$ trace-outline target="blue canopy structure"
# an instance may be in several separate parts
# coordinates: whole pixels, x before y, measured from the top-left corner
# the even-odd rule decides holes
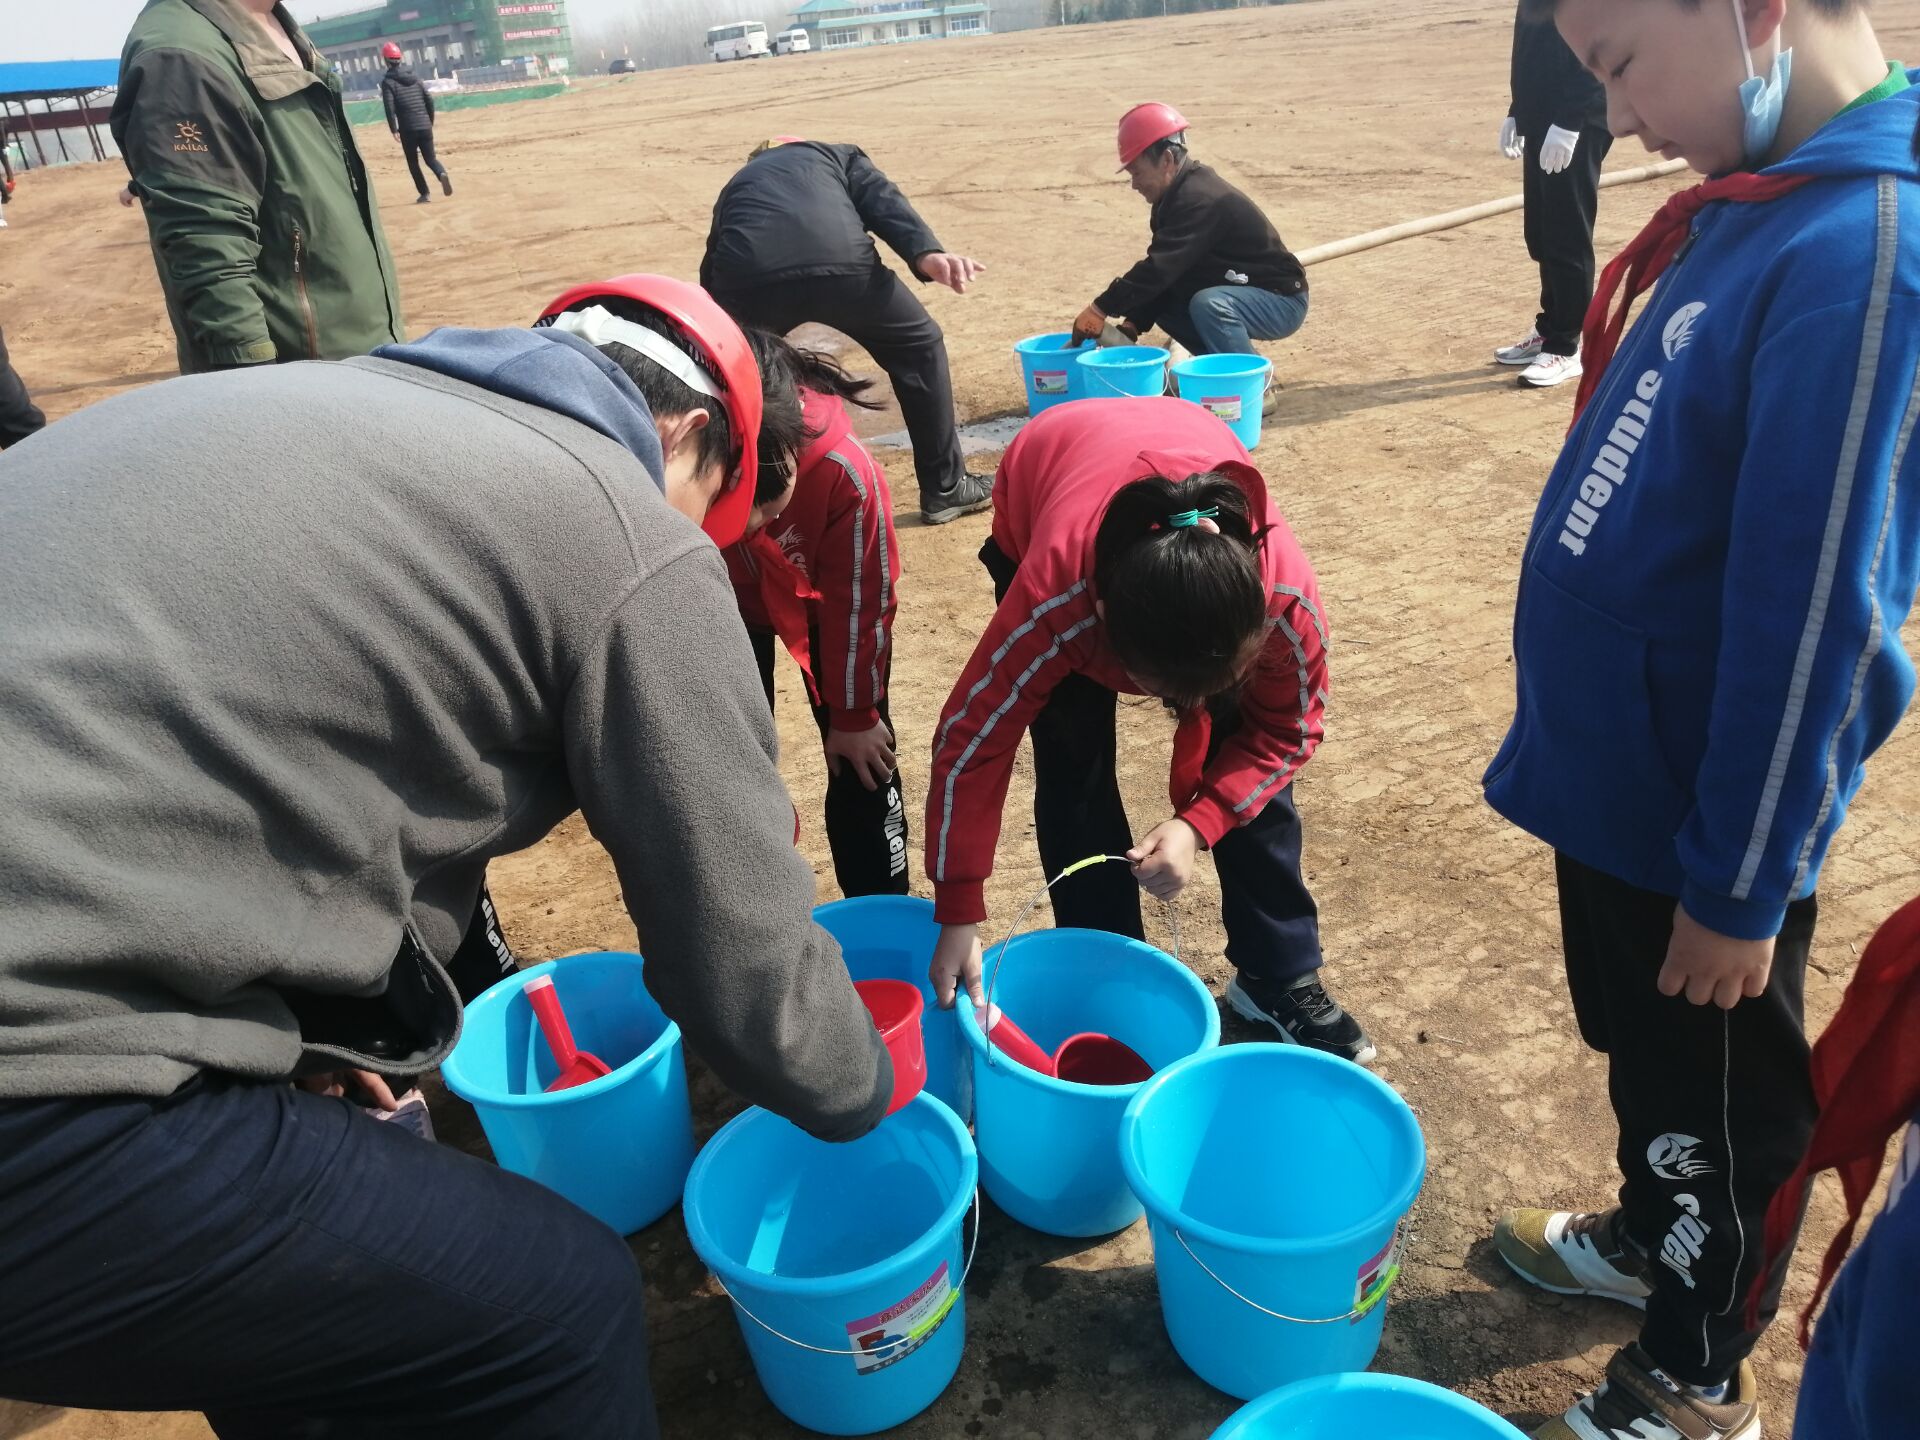
[[[97,130],[105,115],[88,98],[117,86],[119,63],[117,59],[0,63],[0,140],[9,129],[29,136],[41,167],[51,163],[41,140],[41,131],[52,133],[61,159],[70,160],[62,130],[73,128],[85,129],[97,160],[108,157]],[[41,102],[44,110],[36,115],[27,106],[35,99]],[[5,146],[0,143],[0,170],[6,169]],[[71,101],[70,108],[54,109],[54,101]]]

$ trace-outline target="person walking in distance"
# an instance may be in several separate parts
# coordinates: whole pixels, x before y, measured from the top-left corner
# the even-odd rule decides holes
[[[763,142],[720,192],[713,215],[699,281],[741,324],[783,335],[810,321],[836,329],[864,348],[890,377],[912,443],[923,522],[937,526],[989,507],[992,477],[968,473],[955,419],[951,378],[942,330],[919,300],[881,260],[873,237],[883,240],[923,283],[943,284],[961,295],[985,267],[965,256],[949,253],[909,201],[858,146],[779,136]]]
[[[1541,301],[1534,327],[1524,340],[1494,352],[1498,364],[1521,368],[1520,385],[1547,389],[1581,377],[1580,336],[1595,280],[1594,232],[1600,170],[1612,143],[1603,88],[1570,49],[1551,20],[1536,19],[1523,4],[1515,20],[1511,68],[1511,106],[1500,132],[1500,149],[1509,158],[1523,161],[1524,240],[1541,274]]]
[[[429,189],[421,168],[422,159],[438,179],[444,195],[451,196],[453,191],[448,172],[436,155],[433,131],[435,115],[432,96],[406,63],[399,45],[390,41],[383,44],[382,53],[387,68],[380,87],[384,110],[391,134],[402,147],[417,194],[417,204],[430,203]]]

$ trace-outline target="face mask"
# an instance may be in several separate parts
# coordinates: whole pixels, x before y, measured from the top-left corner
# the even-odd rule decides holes
[[[1791,49],[1778,49],[1769,75],[1763,78],[1756,73],[1750,47],[1746,38],[1746,20],[1739,0],[1732,1],[1747,77],[1738,91],[1743,119],[1743,155],[1746,165],[1756,165],[1772,149],[1782,122],[1786,94],[1790,83],[1792,56]]]

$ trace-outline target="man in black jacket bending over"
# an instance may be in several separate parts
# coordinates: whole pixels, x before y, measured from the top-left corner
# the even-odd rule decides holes
[[[917,278],[962,292],[985,267],[967,257],[948,253],[905,196],[858,147],[783,136],[763,142],[723,189],[714,210],[699,282],[743,325],[783,334],[812,321],[840,331],[867,350],[891,379],[913,447],[923,521],[934,526],[989,507],[992,477],[968,473],[956,427],[949,366],[941,328],[881,259],[872,237],[885,241]]]
[[[418,196],[416,204],[430,203],[429,190],[420,165],[421,157],[438,178],[444,194],[450,197],[453,192],[448,172],[437,158],[433,136],[434,108],[431,94],[403,61],[402,52],[396,43],[386,42],[382,51],[388,69],[380,86],[386,117],[391,133],[402,146]]]
[[[1288,339],[1305,322],[1309,292],[1303,268],[1256,203],[1210,168],[1192,159],[1186,145],[1187,120],[1173,107],[1157,102],[1136,106],[1121,118],[1118,134],[1120,166],[1131,178],[1132,188],[1150,203],[1152,239],[1148,254],[1083,310],[1072,326],[1076,340],[1099,337],[1110,317],[1125,317],[1124,329],[1136,335],[1157,325],[1194,354],[1255,352],[1251,341]]]

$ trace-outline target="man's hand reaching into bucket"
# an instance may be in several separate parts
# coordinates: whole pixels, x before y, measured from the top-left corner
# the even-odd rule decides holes
[[[1076,345],[1084,341],[1099,339],[1106,325],[1108,317],[1094,305],[1090,304],[1075,319],[1072,326],[1072,343]]]
[[[933,955],[929,976],[942,1009],[953,1007],[958,986],[963,984],[974,1005],[985,1004],[983,981],[983,953],[977,925],[943,925]]]
[[[985,272],[986,266],[968,257],[935,250],[919,257],[913,264],[917,272],[925,281],[945,285],[956,293],[964,294],[972,281]]]
[[[1189,883],[1199,846],[1199,835],[1188,822],[1176,817],[1158,826],[1126,855],[1142,888],[1161,901],[1170,901],[1177,897]]]

